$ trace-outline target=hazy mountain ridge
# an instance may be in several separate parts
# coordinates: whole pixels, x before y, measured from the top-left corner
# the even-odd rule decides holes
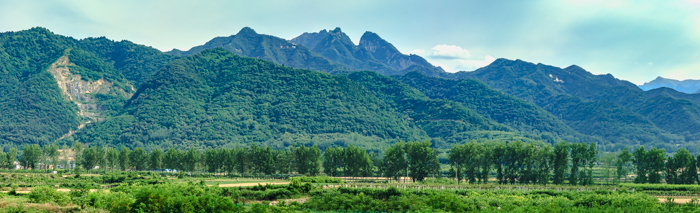
[[[166,53],[179,56],[193,55],[207,49],[218,48],[222,48],[242,56],[251,57],[271,61],[278,64],[297,68],[314,70],[332,73],[341,73],[348,72],[352,69],[345,65],[333,62],[317,54],[304,46],[292,43],[284,39],[268,35],[259,34],[249,27],[244,27],[237,34],[226,37],[218,37],[211,40],[203,45],[194,47],[187,51],[183,51],[175,49]]]
[[[665,87],[670,88],[683,93],[691,94],[700,92],[700,80],[689,79],[685,80],[679,80],[664,78],[660,76],[650,82],[646,82],[638,87],[646,91],[658,88]]]
[[[513,61],[504,59],[499,59],[490,65],[472,72],[459,74],[469,78],[479,79],[492,87],[525,100],[530,101],[558,116],[570,126],[580,132],[589,135],[599,135],[611,142],[633,144],[637,142],[644,143],[665,143],[665,148],[672,149],[673,144],[697,140],[697,121],[698,105],[686,100],[663,97],[647,97],[643,91],[629,82],[617,79],[610,75],[594,75],[576,66],[571,66],[563,69],[551,66],[530,63],[518,60]],[[656,99],[662,99],[667,102],[662,102]]]

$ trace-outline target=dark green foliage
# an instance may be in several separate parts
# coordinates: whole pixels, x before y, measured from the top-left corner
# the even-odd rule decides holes
[[[124,144],[129,146],[140,143],[153,143],[180,147],[216,147],[231,143],[243,144],[273,140],[281,142],[286,135],[335,134],[339,136],[350,134],[360,134],[382,138],[394,138],[411,139],[424,137],[424,133],[402,118],[386,104],[374,97],[360,86],[343,77],[331,76],[323,73],[294,69],[251,58],[243,58],[221,49],[204,51],[200,54],[176,60],[158,73],[154,79],[140,88],[124,109],[125,114],[107,120],[78,133],[73,137],[80,141],[102,141],[113,144]]]
[[[649,144],[671,151],[677,149],[673,144],[696,140],[694,130],[699,124],[700,107],[692,102],[660,95],[648,97],[634,84],[614,78],[612,75],[594,75],[574,65],[563,69],[546,65],[529,63],[518,60],[514,61],[499,59],[490,65],[473,72],[454,74],[460,78],[476,78],[501,91],[536,104],[560,118],[568,125],[581,133],[605,139],[604,149],[619,149],[626,145]],[[693,146],[685,147],[693,153],[699,147]]]
[[[364,71],[348,74],[348,78],[360,84],[393,108],[418,125],[430,136],[437,147],[446,147],[452,144],[460,143],[467,140],[474,140],[484,138],[478,133],[489,132],[491,136],[500,132],[510,139],[514,137],[521,137],[520,134],[516,133],[511,129],[490,119],[485,118],[473,110],[463,106],[462,104],[451,101],[439,99],[431,99],[415,89],[394,79],[374,72]],[[479,136],[474,136],[475,132]]]
[[[331,147],[326,149],[323,155],[324,162],[323,163],[324,171],[327,175],[334,176],[366,177],[374,176],[375,167],[372,159],[366,150],[360,148],[352,145],[350,145],[346,148],[338,147],[339,148]]]
[[[40,186],[32,189],[29,195],[30,201],[34,203],[42,203],[53,202],[62,206],[68,204],[69,198],[67,194],[62,192],[58,192],[55,188],[48,186]]]
[[[78,126],[79,120],[76,115],[78,108],[61,97],[61,92],[51,74],[45,71],[50,65],[63,55],[67,47],[72,41],[56,35],[43,28],[33,28],[25,31],[0,33],[0,95],[0,124],[0,144],[48,144],[70,130]]]
[[[336,190],[328,190],[314,194],[311,199],[303,204],[304,207],[322,211],[332,211],[339,210],[394,212],[394,211],[423,212],[657,212],[680,211],[678,205],[665,206],[659,203],[657,198],[641,193],[634,194],[623,192],[598,191],[594,192],[581,191],[577,192],[540,191],[518,192],[479,192],[467,190],[463,191],[439,190],[402,190],[394,188],[385,189],[351,188],[340,188]],[[686,208],[690,211],[699,209],[697,204],[687,204]]]
[[[697,180],[697,169],[696,164],[695,157],[686,150],[681,148],[672,156],[667,158],[666,166],[665,179],[667,184],[694,184]]]
[[[19,160],[20,164],[26,168],[29,168],[36,169],[37,163],[39,163],[42,158],[43,158],[44,154],[39,145],[35,144],[30,144],[32,145],[25,145],[22,154],[19,158]]]
[[[0,111],[9,113],[0,113],[0,144],[38,144],[43,145],[51,143],[64,134],[77,128],[81,119],[77,114],[78,108],[65,97],[63,97],[54,77],[46,70],[62,56],[68,56],[72,65],[68,68],[75,74],[80,74],[83,80],[92,81],[103,79],[114,84],[114,88],[120,88],[123,92],[114,91],[104,94],[98,93],[94,95],[107,114],[114,114],[121,109],[129,94],[135,92],[131,85],[138,86],[141,81],[145,81],[155,71],[173,58],[155,49],[131,43],[127,41],[117,42],[105,39],[87,39],[79,40],[54,34],[43,28],[33,28],[25,31],[0,33],[0,84]]]
[[[399,177],[403,177],[407,176],[408,170],[407,172],[408,164],[405,153],[406,144],[402,142],[398,142],[390,147],[384,152],[383,163],[384,176],[388,178],[392,178],[397,181],[399,180]]]
[[[457,80],[453,80],[430,77],[418,72],[411,72],[401,76],[392,76],[396,79],[410,86],[419,90],[432,99],[445,99],[457,102],[475,111],[484,116],[523,132],[528,133],[531,138],[538,140],[543,140],[552,143],[561,139],[571,141],[591,141],[593,138],[579,133],[572,129],[550,113],[539,107],[533,104],[502,93],[493,89],[478,81],[469,79]]]
[[[438,172],[440,168],[440,164],[437,158],[438,153],[436,149],[431,148],[431,144],[430,141],[423,141],[421,142],[412,142],[406,143],[405,148],[406,158],[408,167],[409,175],[408,175],[412,180],[414,182],[423,180],[430,175]]]
[[[635,164],[637,176],[634,182],[637,183],[661,183],[661,172],[663,172],[665,167],[664,162],[666,159],[665,154],[665,150],[661,149],[653,148],[647,151],[642,147],[638,147],[633,153],[633,163]]]
[[[215,189],[204,186],[200,186],[192,184],[165,184],[143,187],[134,191],[132,196],[136,199],[130,206],[131,211],[136,212],[225,212],[240,211],[236,205],[231,200],[221,196],[216,193]]]

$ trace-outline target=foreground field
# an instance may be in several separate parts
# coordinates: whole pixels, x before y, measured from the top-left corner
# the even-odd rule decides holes
[[[0,196],[0,212],[327,212],[360,211],[394,212],[580,212],[700,212],[700,204],[696,198],[700,189],[693,185],[629,184],[602,186],[534,185],[460,184],[444,179],[431,179],[416,183],[368,183],[369,177],[359,182],[344,182],[340,179],[324,177],[296,177],[289,180],[215,177],[174,177],[156,173],[141,172],[137,173],[113,173],[80,177],[45,174],[1,174],[3,192]]]

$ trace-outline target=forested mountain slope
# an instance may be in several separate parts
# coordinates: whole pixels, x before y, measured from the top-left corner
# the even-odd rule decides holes
[[[644,92],[644,94],[648,97],[664,96],[679,99],[685,99],[693,102],[697,104],[700,104],[700,93],[687,94],[687,93],[680,92],[670,88],[664,87],[659,87],[661,88],[652,89]]]
[[[348,78],[360,84],[399,112],[403,113],[404,117],[422,128],[432,139],[434,144],[439,147],[448,147],[454,144],[472,140],[493,139],[516,140],[534,140],[531,138],[525,138],[524,135],[511,128],[484,117],[477,112],[464,106],[459,103],[442,99],[431,99],[419,91],[390,77],[373,72],[367,71],[349,73]],[[541,138],[534,138],[538,140]]]
[[[479,79],[494,88],[517,97],[534,103],[560,118],[567,124],[579,132],[590,135],[599,136],[617,145],[650,144],[670,150],[675,150],[675,144],[684,144],[689,141],[697,140],[695,133],[698,129],[697,121],[697,105],[688,101],[665,97],[648,97],[632,83],[614,78],[612,75],[594,75],[576,66],[571,66],[564,69],[540,64],[534,64],[518,60],[499,59],[490,65],[472,72],[459,73],[462,77]]]
[[[393,76],[393,77],[406,84],[421,91],[429,97],[433,99],[445,99],[458,102],[469,108],[474,110],[480,114],[518,130],[540,138],[545,141],[552,142],[564,140],[572,142],[578,142],[582,141],[593,142],[600,142],[601,138],[595,138],[579,133],[545,110],[533,104],[495,90],[476,80],[469,79],[453,80],[440,78],[430,77],[418,72],[412,72],[402,76]]]
[[[218,48],[204,51],[195,55],[176,60],[159,71],[152,80],[143,85],[125,107],[123,114],[90,127],[74,136],[76,140],[133,146],[160,144],[167,147],[206,147],[229,146],[237,144],[264,143],[271,145],[288,146],[294,143],[312,143],[329,145],[339,140],[353,143],[374,142],[376,147],[382,146],[376,140],[392,139],[413,140],[427,139],[426,133],[405,119],[388,105],[374,96],[359,85],[342,76],[334,76],[324,73],[292,68],[257,59],[241,57],[223,49]]]
[[[9,145],[20,145],[30,143],[47,144],[79,128],[81,123],[99,121],[121,109],[124,103],[135,91],[134,86],[152,74],[152,69],[169,61],[173,57],[161,53],[157,50],[126,41],[116,42],[102,38],[77,40],[72,38],[57,35],[44,28],[34,28],[24,31],[0,33],[0,112],[0,144]]]

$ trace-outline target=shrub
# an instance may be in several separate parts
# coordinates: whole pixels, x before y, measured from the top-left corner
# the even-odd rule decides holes
[[[36,203],[42,203],[53,202],[59,205],[63,206],[69,203],[69,198],[65,193],[59,192],[54,188],[49,186],[40,186],[32,189],[28,196],[31,202]]]

